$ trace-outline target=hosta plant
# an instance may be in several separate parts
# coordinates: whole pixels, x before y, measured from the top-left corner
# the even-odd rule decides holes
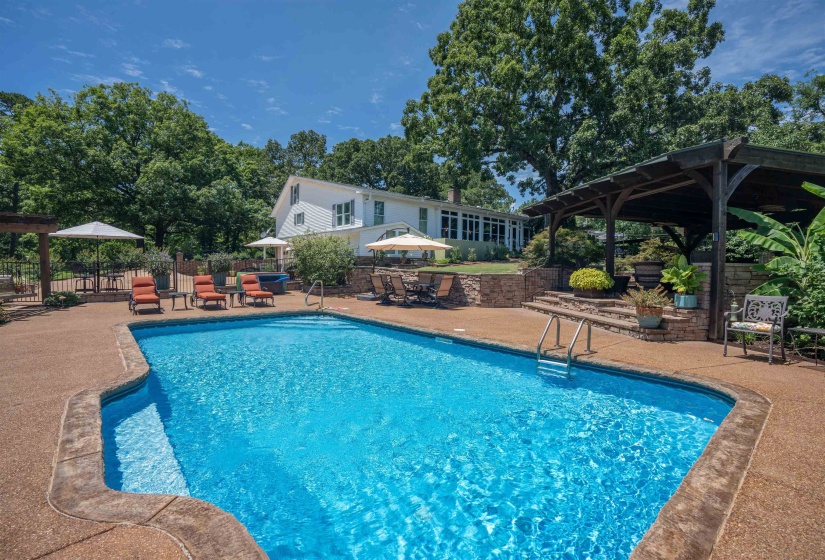
[[[703,272],[699,272],[699,267],[695,265],[690,265],[684,255],[680,255],[673,267],[662,270],[662,282],[670,283],[675,291],[679,294],[683,295],[688,294],[694,294],[699,288],[702,281],[706,279],[708,275]]]

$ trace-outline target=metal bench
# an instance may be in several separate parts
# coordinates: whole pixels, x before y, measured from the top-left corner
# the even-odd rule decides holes
[[[763,296],[747,295],[743,306],[739,311],[725,313],[725,335],[723,355],[727,355],[728,332],[742,333],[741,339],[744,353],[747,356],[746,343],[746,335],[769,336],[769,364],[772,364],[774,340],[775,335],[780,335],[781,358],[785,361],[784,336],[784,320],[787,315],[788,296]]]

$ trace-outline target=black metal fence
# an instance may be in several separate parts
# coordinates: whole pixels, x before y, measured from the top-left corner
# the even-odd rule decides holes
[[[81,294],[122,293],[132,291],[132,278],[152,275],[138,262],[92,262],[70,261],[66,262],[51,262],[51,293],[69,291]],[[248,259],[232,261],[229,273],[216,272],[210,261],[174,261],[169,275],[155,278],[158,289],[163,290],[192,292],[194,285],[193,278],[197,275],[212,275],[218,287],[235,285],[235,274],[246,272],[289,272],[292,264],[291,259]],[[41,302],[42,298],[40,262],[0,260],[0,277],[11,277],[16,295],[5,298],[18,302]]]

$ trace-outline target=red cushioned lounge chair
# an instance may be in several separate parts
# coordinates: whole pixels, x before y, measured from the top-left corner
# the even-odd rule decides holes
[[[244,303],[246,303],[250,297],[256,306],[258,301],[263,300],[265,303],[267,299],[270,300],[274,308],[274,294],[271,292],[262,290],[257,275],[253,274],[241,275],[241,288],[243,291]]]
[[[132,278],[132,289],[129,300],[129,308],[132,313],[137,314],[137,305],[145,304],[156,305],[159,312],[162,312],[161,302],[153,276],[140,276]]]
[[[192,305],[196,307],[198,300],[202,300],[201,308],[205,308],[206,303],[216,303],[219,307],[222,302],[225,309],[226,307],[226,295],[216,292],[212,276],[208,275],[194,276],[194,291],[192,297]]]

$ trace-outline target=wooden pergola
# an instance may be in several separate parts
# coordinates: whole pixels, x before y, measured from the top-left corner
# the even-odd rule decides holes
[[[781,222],[809,223],[825,204],[823,200],[800,187],[806,181],[825,186],[825,155],[751,145],[745,137],[699,145],[667,153],[601,178],[550,197],[524,210],[530,216],[547,215],[551,256],[555,251],[555,234],[564,219],[573,216],[604,218],[606,222],[606,248],[605,269],[613,275],[615,252],[615,223],[618,219],[660,225],[675,241],[681,252],[688,256],[708,234],[713,234],[712,247],[709,338],[719,339],[725,292],[725,250],[728,230],[742,229],[752,225],[728,214],[729,206],[766,213]],[[681,236],[676,228],[682,228]]]
[[[40,267],[41,297],[45,298],[51,293],[51,272],[49,250],[49,234],[59,230],[57,217],[46,215],[24,214],[16,213],[0,212],[0,233],[38,233]]]

